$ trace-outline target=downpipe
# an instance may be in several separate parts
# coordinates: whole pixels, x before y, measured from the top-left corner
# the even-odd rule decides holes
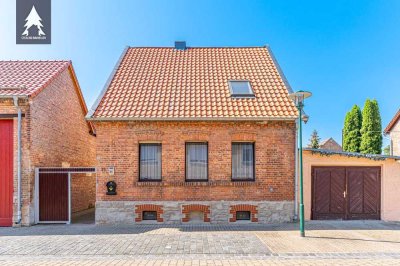
[[[14,96],[16,97],[13,97],[14,103],[14,105],[17,109],[18,114],[17,127],[17,179],[17,219],[16,224],[20,224],[22,219],[21,210],[21,128],[22,112],[20,107],[18,103],[18,97]]]

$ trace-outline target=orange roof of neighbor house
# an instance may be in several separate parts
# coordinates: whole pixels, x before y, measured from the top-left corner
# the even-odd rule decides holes
[[[191,47],[181,50],[170,47],[128,47],[124,52],[121,57],[97,101],[88,115],[88,119],[99,120],[227,120],[233,119],[254,120],[266,120],[271,119],[282,120],[295,119],[297,110],[293,102],[289,99],[288,94],[292,91],[268,47],[223,47],[219,48]],[[228,80],[249,80],[255,97],[251,98],[232,98]]]
[[[70,61],[0,61],[0,95],[5,96],[33,96],[40,92],[44,87],[50,83],[52,79],[72,64]]]
[[[400,119],[400,108],[395,115],[387,126],[384,131],[385,134],[388,134]]]
[[[75,74],[71,61],[64,60],[60,61],[0,61],[0,98],[17,96],[20,97],[28,97],[32,98],[39,94],[46,87],[61,73],[65,70],[68,69],[75,86],[76,92],[79,98],[83,113],[85,116],[88,111],[86,104],[83,97],[82,92]],[[89,127],[91,132],[94,133],[94,127],[92,123],[88,122]]]

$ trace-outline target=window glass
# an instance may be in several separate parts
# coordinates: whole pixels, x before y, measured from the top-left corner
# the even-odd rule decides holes
[[[207,143],[186,143],[186,180],[208,180],[208,150]]]
[[[236,214],[236,220],[250,220],[250,211],[237,211]]]
[[[254,143],[232,143],[232,180],[254,180]]]
[[[148,180],[152,181],[157,180],[161,180],[161,144],[140,144],[140,180]]]
[[[142,216],[142,220],[157,220],[157,212],[155,211],[143,211]]]
[[[231,92],[233,96],[253,96],[254,94],[251,87],[250,83],[247,81],[229,81],[230,89],[231,87]]]

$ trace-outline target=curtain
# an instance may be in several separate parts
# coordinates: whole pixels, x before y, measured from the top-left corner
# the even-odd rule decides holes
[[[208,162],[208,156],[207,151],[208,153],[207,143],[186,143],[186,180],[208,180],[207,166]]]
[[[254,179],[254,147],[253,143],[232,143],[232,179]]]
[[[140,180],[161,180],[161,144],[140,144]]]

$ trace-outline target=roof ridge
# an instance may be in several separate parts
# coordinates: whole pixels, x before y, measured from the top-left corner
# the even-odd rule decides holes
[[[71,60],[61,59],[63,60],[59,59],[61,60],[0,60],[0,62],[64,62],[68,63],[66,62],[71,62]]]
[[[267,46],[268,45],[264,45],[262,46],[188,46],[185,48],[190,49],[243,49],[250,48],[248,49],[255,48],[266,48]],[[128,46],[129,49],[141,48],[142,49],[175,49],[175,47],[173,46]]]

